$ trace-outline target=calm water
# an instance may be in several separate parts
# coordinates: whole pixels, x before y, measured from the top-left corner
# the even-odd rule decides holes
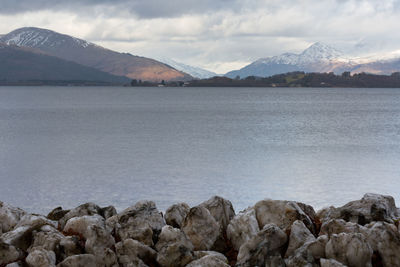
[[[195,205],[215,194],[231,199],[237,212],[263,198],[299,200],[320,208],[329,204],[340,205],[354,199],[359,199],[366,191],[393,195],[400,204],[400,89],[349,89],[203,88],[109,88],[25,87],[0,87],[0,200],[36,212],[46,212],[59,205],[68,208],[90,201],[103,205],[113,204],[119,209],[125,208],[142,199],[154,199],[161,210],[165,210],[170,204],[180,201]]]

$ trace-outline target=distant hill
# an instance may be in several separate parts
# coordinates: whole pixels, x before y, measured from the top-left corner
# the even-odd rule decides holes
[[[0,84],[14,83],[18,83],[30,81],[36,81],[40,83],[57,82],[72,82],[82,84],[125,84],[130,82],[129,78],[114,75],[100,71],[96,69],[81,65],[48,55],[30,48],[22,48],[17,46],[0,43]]]
[[[125,76],[131,79],[138,79],[152,81],[159,81],[164,80],[168,81],[179,80],[192,80],[191,76],[175,69],[165,64],[152,59],[133,55],[125,53],[120,53],[107,49],[84,40],[45,29],[30,27],[17,29],[1,37],[0,42],[12,45],[37,49],[47,54],[66,60],[97,69],[98,70],[119,76]]]
[[[176,69],[189,74],[193,77],[196,78],[203,79],[213,77],[219,75],[214,72],[209,71],[202,68],[189,65],[175,61],[171,59],[169,59],[163,58],[165,59],[160,59],[160,61]]]
[[[279,56],[260,59],[250,64],[239,70],[228,72],[225,76],[232,78],[239,77],[244,78],[250,76],[266,77],[278,74],[296,71],[315,72],[328,72],[341,73],[353,67],[353,65],[349,59],[345,57],[341,52],[330,46],[320,43],[315,43],[301,53],[299,54],[289,53],[285,53]]]

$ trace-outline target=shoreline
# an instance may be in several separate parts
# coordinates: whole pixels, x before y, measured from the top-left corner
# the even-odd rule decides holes
[[[330,207],[317,211],[311,206],[300,202],[268,199],[262,200],[236,214],[229,200],[216,196],[194,207],[190,207],[185,203],[178,203],[171,206],[164,212],[160,212],[153,201],[139,201],[134,205],[118,213],[113,206],[101,207],[93,203],[86,203],[70,210],[64,210],[60,207],[54,209],[47,215],[30,214],[19,208],[13,207],[0,201],[0,266],[16,267],[21,266],[182,266],[299,266],[307,265],[314,266],[400,266],[400,209],[396,207],[394,197],[375,194],[367,194],[360,200],[352,201],[339,208]]]

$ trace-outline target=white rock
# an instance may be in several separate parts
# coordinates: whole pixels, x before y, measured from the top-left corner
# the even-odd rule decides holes
[[[311,232],[315,232],[315,227],[311,219],[301,208],[297,203],[292,201],[270,200],[263,200],[256,203],[254,207],[256,214],[256,218],[261,229],[264,225],[272,223],[284,230],[289,230],[294,221],[301,220]]]
[[[15,262],[23,257],[23,255],[22,251],[11,245],[4,243],[0,241],[0,266],[5,265],[9,263]]]
[[[186,236],[180,229],[167,225],[163,227],[157,243],[156,248],[158,252],[157,258],[157,262],[163,267],[178,266],[184,266],[193,260],[193,251],[194,247],[190,240]]]
[[[54,252],[53,251],[49,251],[41,248],[39,248],[30,252],[26,259],[26,263],[31,267],[48,267],[55,266],[56,262],[56,256]]]
[[[254,208],[248,208],[235,216],[230,222],[227,228],[227,236],[234,248],[234,249],[239,250],[241,245],[256,235],[260,231],[256,217]]]
[[[68,257],[63,261],[56,266],[58,267],[97,267],[96,257],[94,255],[88,254],[83,254],[79,255],[76,255]]]
[[[302,221],[298,220],[292,224],[291,229],[289,240],[289,244],[285,257],[288,257],[294,254],[295,251],[306,243],[316,241],[316,239]]]
[[[188,267],[229,267],[228,263],[220,258],[221,257],[211,255],[207,255],[197,260],[193,261],[187,265],[185,266]]]
[[[15,227],[21,218],[23,216],[27,213],[21,209],[13,207],[4,203],[0,201],[0,235],[3,233],[10,231]]]
[[[186,216],[189,212],[190,208],[186,203],[178,203],[171,206],[166,210],[165,217],[166,223],[176,228],[181,228],[183,222]]]
[[[359,267],[365,267],[372,266],[371,261],[373,252],[370,246],[363,235],[358,233],[352,234],[343,233],[339,234],[333,234],[330,239],[326,245],[325,252],[327,258],[335,259],[343,264],[350,266]]]
[[[284,247],[287,241],[287,237],[285,233],[277,226],[273,224],[267,224],[258,234],[249,240],[241,246],[237,258],[237,264],[244,267],[249,266],[263,266],[269,261],[276,256],[280,256],[284,249]]]
[[[136,240],[130,239],[126,239],[116,244],[116,250],[118,258],[119,263],[124,267],[129,266],[130,263],[136,262],[136,264],[146,265],[145,264],[154,266],[156,262],[157,252],[148,246],[145,245]]]
[[[182,230],[191,241],[194,246],[194,250],[209,250],[214,244],[218,237],[220,233],[220,225],[215,221],[214,217],[210,214],[209,210],[201,206],[197,206],[190,209],[189,213],[186,217],[182,226]]]
[[[87,216],[100,215],[101,213],[101,208],[97,205],[93,203],[85,203],[69,211],[63,218],[59,220],[60,228],[63,229],[68,220],[75,217]]]

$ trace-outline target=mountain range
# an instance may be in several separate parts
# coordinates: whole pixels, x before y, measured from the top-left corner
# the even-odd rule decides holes
[[[248,65],[238,70],[230,71],[224,75],[230,78],[238,77],[243,78],[250,76],[266,77],[279,74],[296,71],[311,72],[332,72],[336,74],[340,74],[344,72],[358,73],[365,72],[375,74],[389,74],[400,71],[400,59],[396,58],[387,60],[368,61],[367,59],[361,58],[353,58],[345,55],[338,50],[328,45],[317,42],[312,45],[299,54],[291,53],[286,53],[276,56],[259,59]]]
[[[120,53],[107,49],[84,40],[45,29],[30,27],[15,30],[0,37],[0,42],[8,45],[12,45],[20,47],[29,48],[60,59],[72,62],[117,76],[123,76],[130,79],[134,79],[158,82],[162,80],[169,81],[179,80],[184,81],[193,79],[190,75],[177,70],[170,66],[152,59],[133,55],[126,53]]]
[[[218,76],[216,73],[168,59],[163,59],[159,61],[149,58],[113,51],[84,40],[45,29],[30,27],[25,27],[13,31],[7,34],[0,35],[0,81],[55,80],[68,80],[120,84],[127,84],[133,79],[154,82],[188,81],[196,78],[203,79]],[[344,72],[359,73],[363,72],[375,74],[389,74],[400,71],[400,58],[383,59],[357,58],[351,57],[328,45],[319,42],[312,45],[299,54],[291,53],[286,53],[276,56],[259,59],[241,69],[228,72],[224,76],[232,78],[245,78],[249,76],[265,77],[294,71],[327,73],[332,72],[339,75]]]

